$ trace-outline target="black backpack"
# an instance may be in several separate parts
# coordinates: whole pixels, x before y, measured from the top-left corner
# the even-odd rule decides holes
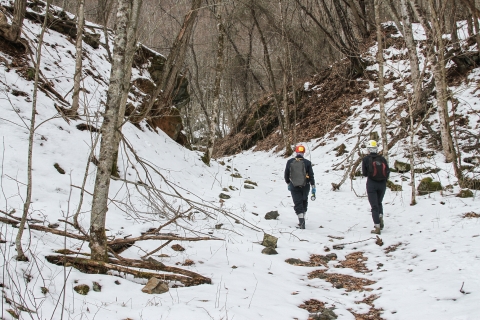
[[[302,158],[295,158],[295,159],[290,165],[290,180],[294,187],[302,187],[306,185],[307,181],[307,177],[305,164]]]
[[[370,159],[368,174],[368,177],[375,181],[385,181],[387,178],[387,164],[385,159],[381,156],[377,155],[378,156],[371,156]]]

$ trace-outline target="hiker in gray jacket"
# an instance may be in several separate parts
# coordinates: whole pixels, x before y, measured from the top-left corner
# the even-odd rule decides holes
[[[305,229],[305,216],[308,206],[308,197],[310,190],[310,186],[312,186],[312,194],[316,193],[314,175],[311,162],[304,158],[305,148],[303,145],[297,145],[295,149],[296,154],[295,158],[291,158],[287,162],[284,174],[285,181],[288,185],[288,189],[291,193],[294,204],[294,210],[298,217],[300,229]]]

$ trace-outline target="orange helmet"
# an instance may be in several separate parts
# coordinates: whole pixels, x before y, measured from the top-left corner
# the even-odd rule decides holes
[[[297,145],[295,149],[295,152],[298,153],[305,153],[305,149],[306,150],[304,146],[302,145]]]

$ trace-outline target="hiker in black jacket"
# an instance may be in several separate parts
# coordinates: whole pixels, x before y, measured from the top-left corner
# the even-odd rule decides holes
[[[286,166],[284,174],[284,180],[288,185],[288,189],[291,193],[294,204],[294,208],[299,220],[299,229],[305,229],[305,216],[308,206],[308,197],[311,185],[312,187],[312,194],[315,194],[315,184],[314,175],[311,162],[305,158],[304,160],[305,147],[299,144],[295,149],[296,157],[288,160]]]
[[[374,222],[374,229],[370,232],[376,234],[381,234],[381,230],[384,228],[383,211],[383,207],[382,203],[386,189],[386,182],[389,177],[390,171],[388,164],[385,158],[377,153],[378,151],[377,142],[374,140],[370,140],[367,147],[369,154],[362,159],[362,172],[363,176],[368,177],[367,180],[366,186],[368,198],[371,206],[372,217]]]

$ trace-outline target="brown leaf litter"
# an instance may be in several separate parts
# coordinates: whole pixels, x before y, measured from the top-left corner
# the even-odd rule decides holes
[[[330,253],[332,254],[322,255],[318,255],[312,254],[310,257],[310,261],[303,261],[299,259],[291,258],[285,260],[285,263],[286,262],[292,265],[301,266],[312,267],[323,266],[327,267],[328,261],[332,261],[337,259],[337,255],[334,253]]]
[[[309,279],[319,278],[331,283],[335,288],[340,289],[344,288],[347,292],[354,291],[360,291],[358,292],[367,291],[372,291],[373,289],[369,288],[365,288],[365,286],[369,286],[377,282],[367,279],[363,278],[359,278],[348,275],[339,274],[333,273],[328,273],[324,270],[316,270],[309,273],[308,276]]]
[[[384,320],[381,316],[382,311],[383,313],[383,309],[376,309],[373,304],[374,300],[378,299],[380,297],[377,295],[371,295],[360,301],[356,301],[355,303],[357,304],[364,303],[370,306],[368,313],[364,314],[360,314],[356,313],[350,309],[348,310],[355,316],[355,320]]]
[[[399,243],[392,245],[391,245],[388,247],[384,249],[385,253],[388,253],[386,254],[396,251],[399,246],[402,245],[402,242],[399,242]]]
[[[338,264],[341,264],[335,267],[340,268],[350,268],[354,270],[359,273],[368,273],[372,271],[366,267],[365,262],[369,259],[366,257],[364,257],[363,252],[353,252],[355,253],[348,254],[345,258],[345,259]]]

